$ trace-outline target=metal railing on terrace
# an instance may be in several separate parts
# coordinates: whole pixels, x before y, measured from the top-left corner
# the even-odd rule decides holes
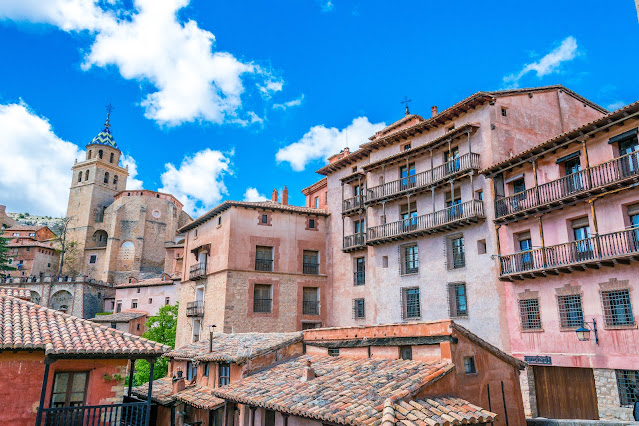
[[[364,207],[365,199],[362,195],[359,195],[349,198],[343,200],[342,205],[342,213],[346,213],[354,211]]]
[[[205,278],[206,274],[206,263],[199,263],[195,265],[190,266],[189,276],[189,280],[197,280]]]
[[[532,278],[549,274],[556,275],[561,272],[570,272],[574,270],[582,270],[586,267],[598,268],[599,264],[607,266],[613,266],[615,262],[622,263],[628,263],[631,259],[639,260],[639,227],[605,234],[595,235],[589,238],[513,254],[500,256],[500,276],[506,280],[515,279]]]
[[[349,235],[344,237],[343,250],[350,250],[360,248],[366,246],[366,233],[355,233],[357,234]]]
[[[305,315],[319,315],[319,303],[318,301],[314,301],[304,300],[303,303],[303,312],[301,312]]]
[[[43,408],[41,425],[51,426],[86,425],[115,426],[139,426],[148,425],[147,418],[150,414],[150,405],[145,402],[137,402],[133,403],[127,403],[107,405],[81,406],[61,407]]]
[[[598,192],[606,188],[627,180],[631,181],[639,179],[639,152],[634,152],[598,165],[532,188],[511,196],[497,199],[495,203],[495,218],[500,218],[513,215],[524,217],[526,213],[544,210],[555,205],[561,205],[574,199],[585,198],[593,192]]]
[[[188,317],[200,317],[204,315],[204,306],[203,301],[199,300],[195,300],[197,301],[187,302],[186,315]]]
[[[389,182],[370,188],[367,191],[365,203],[369,204],[386,199],[391,199],[401,195],[411,190],[424,189],[448,179],[456,175],[472,170],[479,170],[481,166],[480,163],[480,155],[476,153],[470,153],[449,161],[430,170]]]
[[[453,228],[477,221],[484,218],[483,202],[479,200],[473,200],[452,206],[440,211],[368,228],[367,241],[368,244],[378,244],[386,241],[390,241],[423,234],[436,232],[443,229]]]

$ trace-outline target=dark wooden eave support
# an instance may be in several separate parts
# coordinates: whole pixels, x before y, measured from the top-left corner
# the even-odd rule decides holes
[[[132,388],[134,373],[136,359],[131,359],[130,362],[129,379],[127,395],[130,399],[132,395]]]
[[[156,360],[152,358],[149,362],[150,366],[149,381],[148,392],[146,406],[145,426],[149,426],[150,422],[151,409],[152,391],[153,382],[154,376],[154,368]]]
[[[40,426],[42,423],[43,411],[44,407],[47,388],[50,365],[56,360],[49,358],[45,357],[44,362],[45,367],[43,380],[42,385],[39,405],[36,420],[36,426]]]

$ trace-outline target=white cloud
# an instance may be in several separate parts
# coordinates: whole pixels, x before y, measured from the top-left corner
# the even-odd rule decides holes
[[[259,193],[259,192],[256,188],[252,187],[248,187],[245,192],[244,195],[244,201],[251,202],[256,202],[267,201],[268,199],[267,197]]]
[[[284,110],[288,108],[301,105],[302,102],[304,98],[304,94],[302,94],[299,98],[288,101],[283,103],[279,103],[273,104],[273,108],[276,109],[280,109]]]
[[[163,125],[173,126],[188,122],[203,121],[215,123],[231,122],[249,125],[253,120],[243,118],[244,112],[241,96],[247,91],[247,85],[267,98],[273,93],[281,90],[283,82],[275,78],[270,71],[252,63],[239,60],[230,53],[214,51],[214,35],[198,26],[195,20],[180,21],[177,16],[190,0],[133,0],[133,10],[122,9],[119,2],[101,2],[96,0],[26,0],[19,2],[0,0],[0,18],[53,25],[70,32],[87,30],[94,39],[84,60],[83,68],[116,66],[123,79],[142,81],[142,90],[148,90],[141,104],[145,109],[145,116]]]
[[[627,103],[623,101],[619,100],[609,104],[606,108],[610,111],[614,111],[623,107],[627,105]]]
[[[538,78],[557,72],[562,64],[562,63],[573,60],[579,53],[576,39],[571,35],[562,41],[559,46],[543,57],[538,61],[525,65],[519,73],[515,74],[510,74],[504,77],[503,81],[507,88],[515,88],[519,87],[519,81],[527,74],[531,72],[535,72]]]
[[[207,148],[183,159],[178,168],[171,163],[165,164],[165,171],[161,176],[162,187],[158,191],[172,194],[184,204],[184,210],[191,215],[199,216],[219,203],[228,192],[223,179],[228,174],[232,174],[231,165],[231,159],[234,154],[233,152],[225,153]]]
[[[25,103],[0,105],[0,180],[0,201],[13,211],[55,216],[62,216],[66,214],[67,204],[72,175],[71,168],[75,160],[84,158],[85,154],[77,145],[59,138],[54,132],[48,120],[31,111]]]
[[[370,123],[367,117],[359,117],[354,119],[352,123],[345,128],[341,130],[334,127],[328,128],[323,125],[314,126],[299,140],[280,149],[276,154],[276,160],[279,162],[289,162],[293,170],[298,171],[304,170],[307,164],[312,161],[320,159],[325,159],[337,153],[347,145],[355,149],[370,136],[385,127],[385,123]]]
[[[322,12],[330,12],[334,10],[334,5],[332,1],[333,0],[321,0],[321,4],[320,4]]]
[[[132,190],[143,189],[143,182],[137,178],[137,163],[133,157],[122,154],[120,160],[122,167],[128,167],[128,171],[129,175],[127,179],[126,189]]]

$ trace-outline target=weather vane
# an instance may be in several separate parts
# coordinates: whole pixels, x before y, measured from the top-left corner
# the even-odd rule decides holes
[[[109,102],[109,104],[105,106],[106,112],[107,112],[107,116],[105,126],[106,128],[110,127],[110,115],[111,113],[114,109],[113,105]]]
[[[409,107],[409,102],[412,102],[412,100],[408,99],[407,96],[405,96],[403,101],[400,103],[405,104],[405,115],[409,115],[410,114]]]

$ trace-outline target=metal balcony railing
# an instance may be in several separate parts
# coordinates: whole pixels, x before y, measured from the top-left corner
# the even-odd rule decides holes
[[[257,313],[270,313],[272,310],[272,299],[268,298],[269,299],[254,299],[254,307],[253,311]]]
[[[519,275],[520,278],[543,276],[550,270],[553,274],[560,272],[570,272],[576,266],[586,266],[590,264],[604,263],[608,262],[611,267],[616,259],[627,258],[639,254],[639,226],[627,230],[597,235],[581,240],[526,251],[500,257],[500,276],[506,278]]]
[[[203,301],[199,300],[195,300],[197,301],[187,302],[186,315],[188,317],[202,317],[204,314],[204,306]]]
[[[452,206],[440,211],[368,228],[367,243],[374,244],[404,238],[404,237],[436,232],[440,230],[461,226],[468,223],[475,222],[485,217],[483,209],[483,202],[479,200],[473,200]]]
[[[343,248],[344,250],[360,248],[366,245],[366,233],[356,233],[356,234],[345,236],[344,239]]]
[[[353,197],[349,198],[343,200],[342,213],[345,213],[359,209],[364,207],[365,199],[362,195],[358,195]]]
[[[145,402],[136,402],[134,403],[128,403],[105,405],[61,407],[43,408],[41,425],[52,426],[86,425],[115,426],[138,426],[146,425],[146,418],[150,413],[150,405]]]
[[[639,179],[639,152],[634,152],[601,164],[526,190],[517,194],[508,197],[500,198],[495,201],[495,212],[496,218],[514,215],[523,216],[528,212],[532,213],[549,208],[555,204],[560,205],[571,200],[586,197],[592,192],[597,192],[611,185],[615,185],[624,181],[631,181]]]
[[[459,157],[427,171],[393,181],[374,187],[368,189],[365,202],[370,204],[385,199],[391,199],[399,196],[409,191],[419,189],[424,189],[448,179],[456,175],[472,170],[479,170],[481,166],[480,161],[480,155],[476,153],[470,153]]]
[[[273,260],[271,259],[256,259],[255,264],[255,270],[258,271],[267,271],[269,272],[273,270]]]
[[[206,263],[199,263],[190,267],[189,278],[191,280],[197,280],[205,278],[206,274]]]
[[[354,272],[354,285],[364,285],[365,283],[365,272],[363,269],[362,271],[358,271]]]
[[[317,301],[304,300],[303,303],[303,314],[306,315],[319,315],[320,311],[319,308],[319,302]]]
[[[303,274],[319,275],[319,264],[317,263],[303,263]]]

